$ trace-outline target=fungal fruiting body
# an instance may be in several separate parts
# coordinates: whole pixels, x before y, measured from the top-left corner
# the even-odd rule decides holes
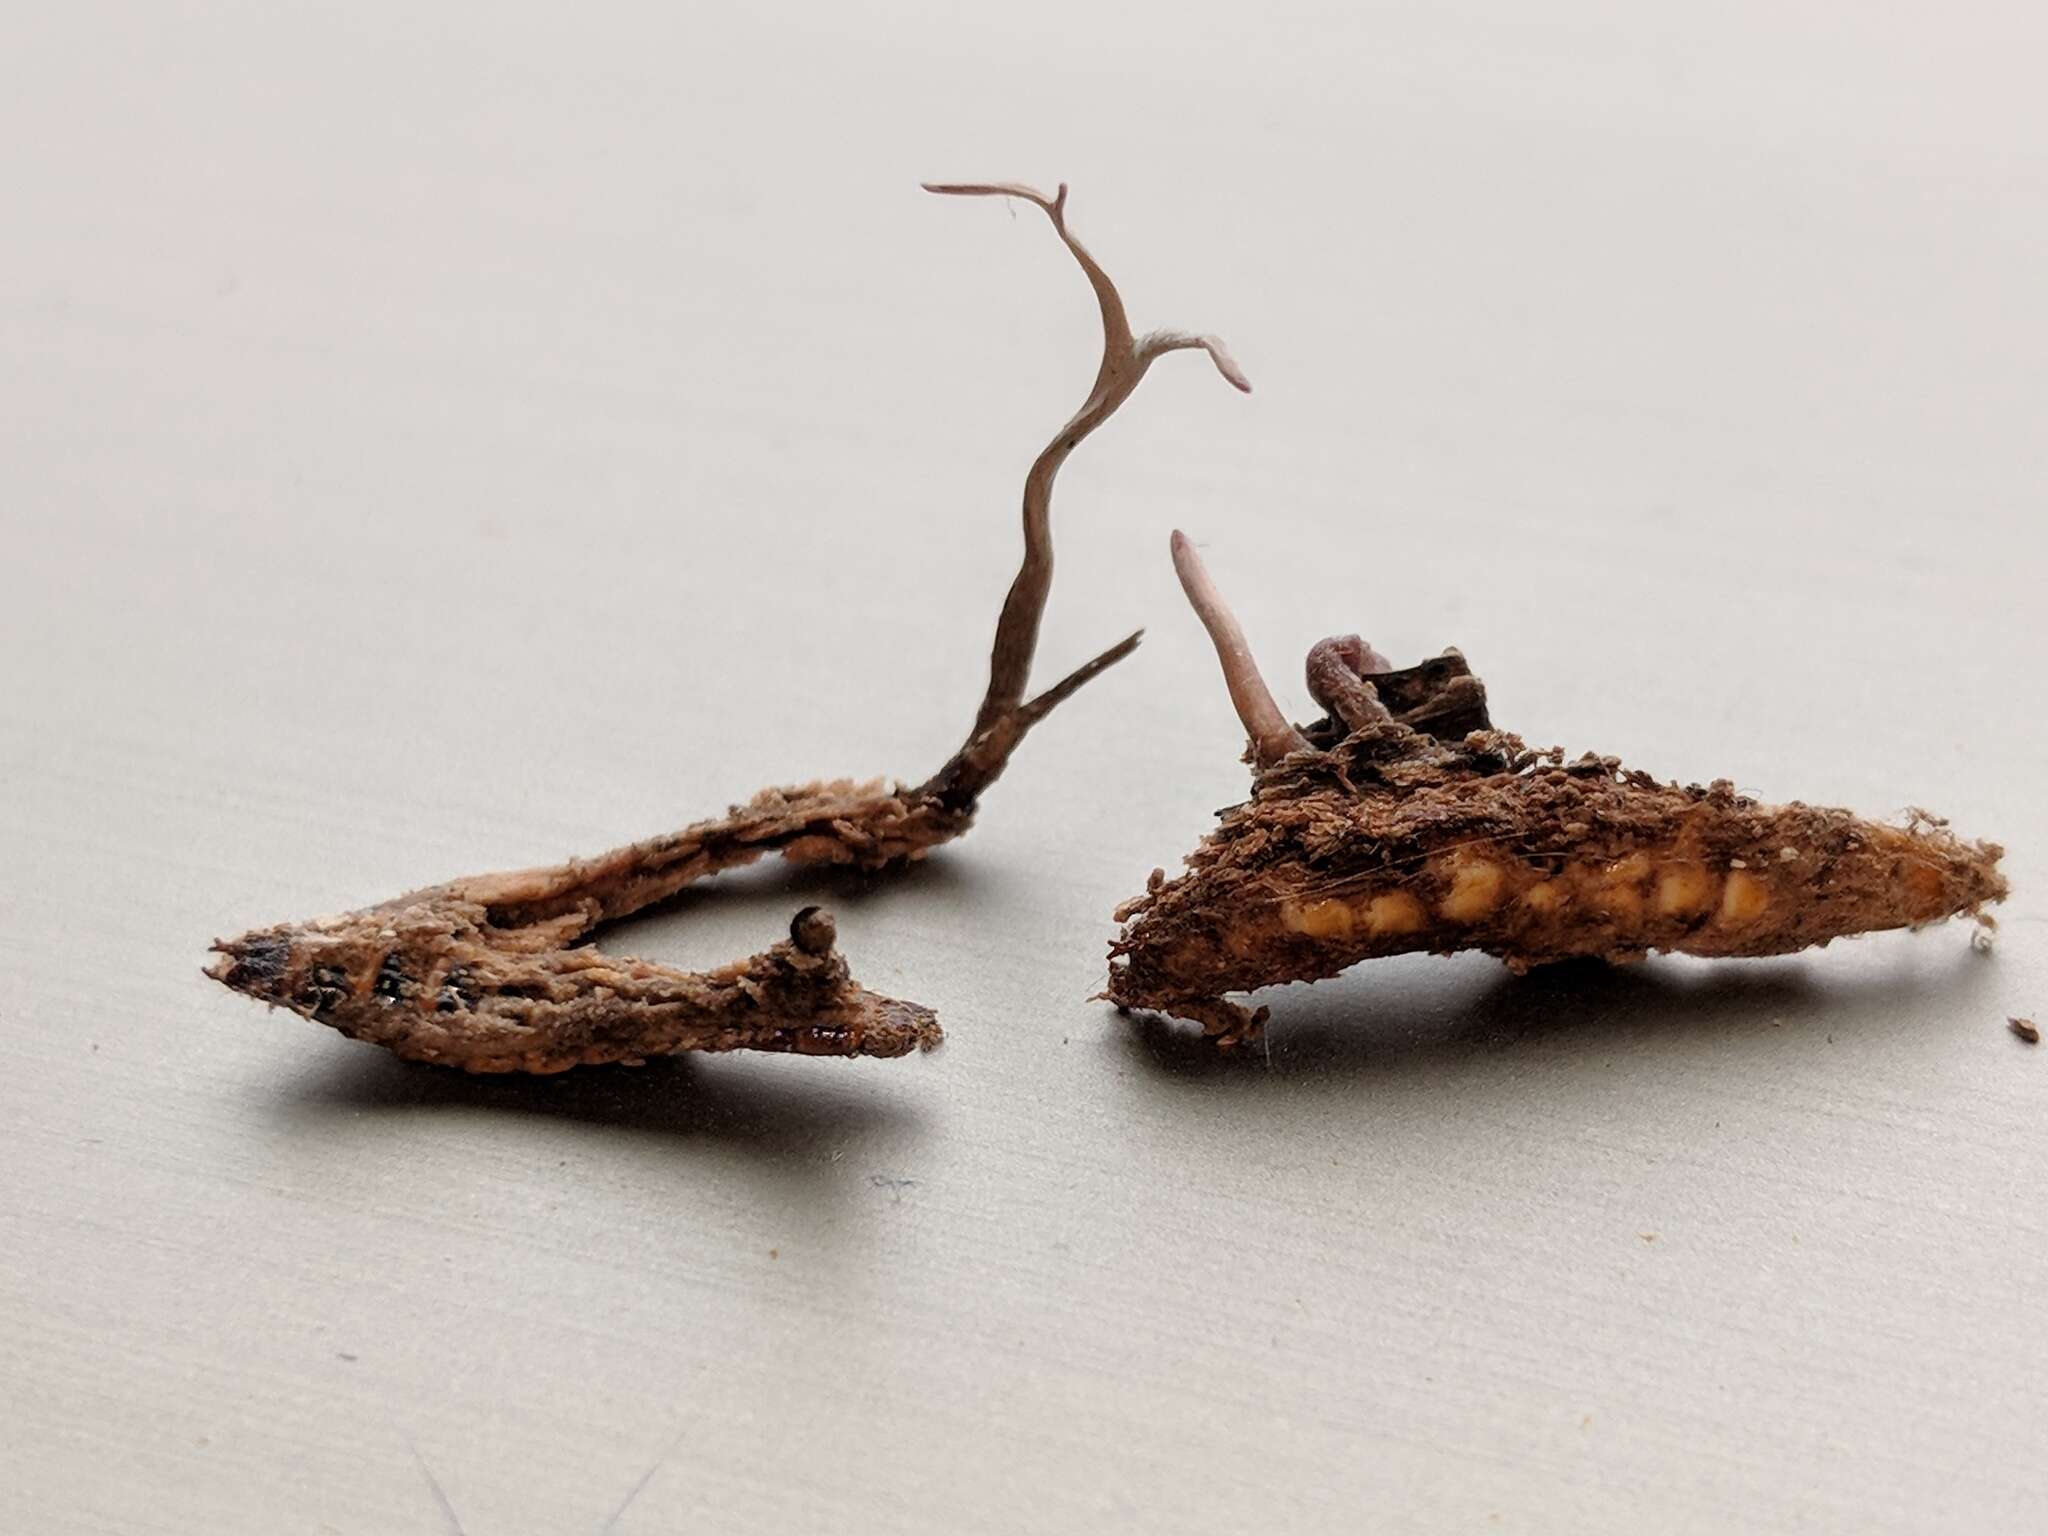
[[[1075,447],[1115,412],[1162,354],[1200,348],[1234,387],[1250,388],[1216,338],[1166,331],[1133,336],[1117,289],[1065,224],[1066,187],[1051,198],[1011,184],[931,185],[932,192],[1017,197],[1042,209],[1089,281],[1102,316],[1104,354],[1088,397],[1032,463],[1023,492],[1024,559],[998,618],[987,689],[965,743],[937,772],[919,784],[839,780],[763,791],[725,816],[588,860],[456,880],[340,916],[262,929],[219,944],[207,974],[233,989],[411,1058],[482,1071],[550,1072],[589,1062],[636,1062],[671,1052],[752,1049],[830,1055],[898,1056],[937,1045],[941,1032],[930,1009],[870,993],[851,980],[830,917],[811,907],[795,915],[789,938],[750,958],[703,974],[605,954],[586,942],[596,927],[662,902],[693,882],[775,853],[794,862],[884,870],[917,860],[971,826],[981,793],[998,778],[1027,732],[1077,689],[1137,647],[1132,634],[1032,698],[1026,690],[1052,574],[1050,503],[1056,473]]]
[[[1837,809],[1757,803],[1722,780],[1706,786],[1663,784],[1610,758],[1530,750],[1518,736],[1492,728],[1483,688],[1457,652],[1395,671],[1354,635],[1321,642],[1309,655],[1308,688],[1327,714],[1305,729],[1286,724],[1191,545],[1176,533],[1173,552],[1191,600],[1213,636],[1257,766],[1251,799],[1227,811],[1175,880],[1156,875],[1150,891],[1119,909],[1107,997],[1118,1005],[1186,1016],[1226,1043],[1256,1037],[1266,1015],[1227,1000],[1226,994],[1331,976],[1362,960],[1415,951],[1484,950],[1517,969],[1582,956],[1625,962],[1657,949],[1709,957],[1784,954],[1855,933],[1928,924],[2004,898],[1997,845],[1959,840],[1932,817],[1892,827]]]

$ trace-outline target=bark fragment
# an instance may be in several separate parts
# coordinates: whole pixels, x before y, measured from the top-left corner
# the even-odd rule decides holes
[[[1020,197],[1043,210],[1095,291],[1104,330],[1103,358],[1087,399],[1031,465],[1023,494],[1024,560],[997,622],[987,689],[966,741],[938,771],[920,783],[839,780],[765,790],[727,815],[587,860],[460,879],[340,916],[261,929],[213,946],[218,956],[206,973],[231,988],[411,1058],[482,1071],[553,1072],[583,1063],[630,1062],[683,1051],[764,1050],[826,1055],[898,1056],[937,1045],[942,1034],[931,1010],[868,992],[851,979],[830,918],[814,907],[796,914],[789,939],[726,967],[700,974],[606,954],[586,942],[597,927],[666,900],[690,883],[775,853],[793,862],[883,870],[915,861],[971,826],[981,794],[1000,776],[1023,737],[1061,701],[1138,646],[1138,633],[1123,639],[1033,698],[1025,695],[1052,572],[1049,501],[1064,459],[1126,400],[1157,358],[1172,350],[1202,349],[1236,388],[1250,388],[1219,340],[1174,331],[1133,337],[1117,289],[1066,226],[1064,185],[1053,199],[1020,186],[934,185],[933,192]]]
[[[1310,687],[1330,714],[1298,730],[1295,747],[1275,757],[1273,725],[1259,709],[1243,714],[1257,766],[1250,800],[1231,809],[1187,861],[1186,872],[1120,907],[1107,996],[1114,1003],[1187,1017],[1227,1044],[1257,1037],[1266,1016],[1228,1000],[1226,994],[1333,975],[1362,960],[1411,951],[1484,950],[1518,969],[1581,956],[1626,962],[1658,949],[1712,957],[1782,954],[1866,931],[1921,925],[1978,909],[2007,895],[1996,844],[1962,841],[1922,812],[1896,827],[1824,807],[1760,804],[1721,779],[1706,786],[1664,784],[1611,758],[1536,751],[1490,722],[1484,687],[1455,650],[1411,668],[1383,671],[1372,648],[1350,635],[1319,644],[1310,655]],[[1178,534],[1174,549],[1198,610],[1221,602]],[[1249,653],[1218,645],[1233,697],[1251,689]]]

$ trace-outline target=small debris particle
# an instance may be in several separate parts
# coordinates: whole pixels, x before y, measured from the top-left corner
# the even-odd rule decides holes
[[[359,1357],[357,1354],[345,1351],[337,1351],[337,1358],[342,1361],[352,1363],[358,1361]]]
[[[1992,929],[1981,925],[1972,930],[1970,937],[1970,947],[1978,955],[1987,955],[1993,953],[1995,946],[1995,935]]]
[[[1659,1235],[1653,1232],[1642,1232],[1637,1235],[1647,1244],[1655,1243],[1658,1239]]]
[[[2039,1044],[2040,1032],[2034,1020],[2027,1018],[2009,1017],[2008,1026],[2012,1033],[2029,1045]]]
[[[772,1262],[779,1259],[779,1249],[771,1248],[768,1252],[768,1256]]]

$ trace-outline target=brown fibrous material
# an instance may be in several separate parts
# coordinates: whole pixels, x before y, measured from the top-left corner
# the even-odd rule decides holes
[[[675,1052],[747,1049],[826,1055],[898,1056],[936,1046],[942,1034],[930,1009],[868,992],[851,979],[830,916],[812,907],[795,915],[789,938],[737,963],[701,974],[607,954],[587,942],[597,927],[663,902],[691,883],[775,853],[794,863],[881,871],[914,862],[970,827],[982,793],[1000,776],[1023,737],[1062,700],[1138,646],[1138,633],[1123,639],[1034,697],[1026,690],[1052,574],[1050,503],[1055,475],[1075,447],[1114,413],[1162,354],[1200,348],[1236,388],[1250,387],[1219,340],[1173,331],[1133,337],[1117,289],[1067,227],[1065,186],[1053,197],[1008,184],[931,185],[932,192],[1017,197],[1042,209],[1088,279],[1102,313],[1104,356],[1086,400],[1032,463],[1023,493],[1024,559],[998,618],[987,689],[965,743],[938,771],[920,783],[839,780],[765,790],[727,815],[584,861],[459,879],[339,916],[266,928],[217,944],[208,975],[234,989],[411,1058],[486,1072],[551,1072],[586,1063],[639,1062]]]
[[[1583,956],[1625,963],[1657,950],[1713,957],[1779,955],[1865,931],[1922,926],[2005,898],[1997,845],[1957,839],[1940,820],[1916,812],[1903,827],[1876,823],[1840,809],[1759,803],[1724,780],[1680,786],[1590,754],[1571,760],[1492,727],[1483,686],[1456,651],[1395,671],[1354,635],[1322,642],[1311,652],[1307,681],[1325,716],[1304,728],[1284,725],[1241,642],[1191,547],[1178,533],[1172,551],[1190,598],[1211,633],[1249,738],[1255,777],[1250,800],[1227,810],[1175,880],[1160,880],[1118,910],[1107,998],[1120,1006],[1186,1016],[1226,1044],[1257,1038],[1267,1014],[1228,1000],[1227,994],[1331,976],[1363,960],[1409,952],[1487,951],[1517,970]]]

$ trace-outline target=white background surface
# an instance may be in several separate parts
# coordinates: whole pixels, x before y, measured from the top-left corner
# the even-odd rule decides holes
[[[2044,1059],[2003,1027],[2044,1007],[2040,700],[2048,146],[2037,7],[1462,5],[1295,7],[827,7],[777,20],[706,8],[60,6],[15,16],[0,63],[0,788],[0,1526],[41,1533],[1143,1530],[2015,1530],[2042,1521]],[[1277,998],[1270,1059],[1226,1064],[1094,1005],[1111,910],[1243,791],[1238,730],[1163,552],[1171,525],[1196,534],[1291,707],[1309,642],[1354,627],[1402,660],[1461,644],[1510,728],[1666,773],[1889,813],[1920,802],[2007,843],[2016,895],[1989,960],[1956,924],[1789,959],[1512,981],[1483,959],[1389,962]],[[730,1059],[521,1084],[415,1070],[200,979],[208,939],[457,875],[596,851],[815,773],[924,775],[965,731],[1017,545],[1014,503],[1027,460],[1086,390],[1097,346],[1087,291],[1036,213],[922,197],[926,176],[1071,180],[1073,218],[1149,324],[1221,331],[1259,387],[1239,398],[1194,357],[1170,358],[1062,478],[1044,678],[1145,622],[1149,642],[1033,737],[970,836],[913,877],[867,890],[762,873],[611,936],[612,948],[707,964],[754,950],[822,896],[865,983],[937,1006],[950,1044],[911,1062]]]

